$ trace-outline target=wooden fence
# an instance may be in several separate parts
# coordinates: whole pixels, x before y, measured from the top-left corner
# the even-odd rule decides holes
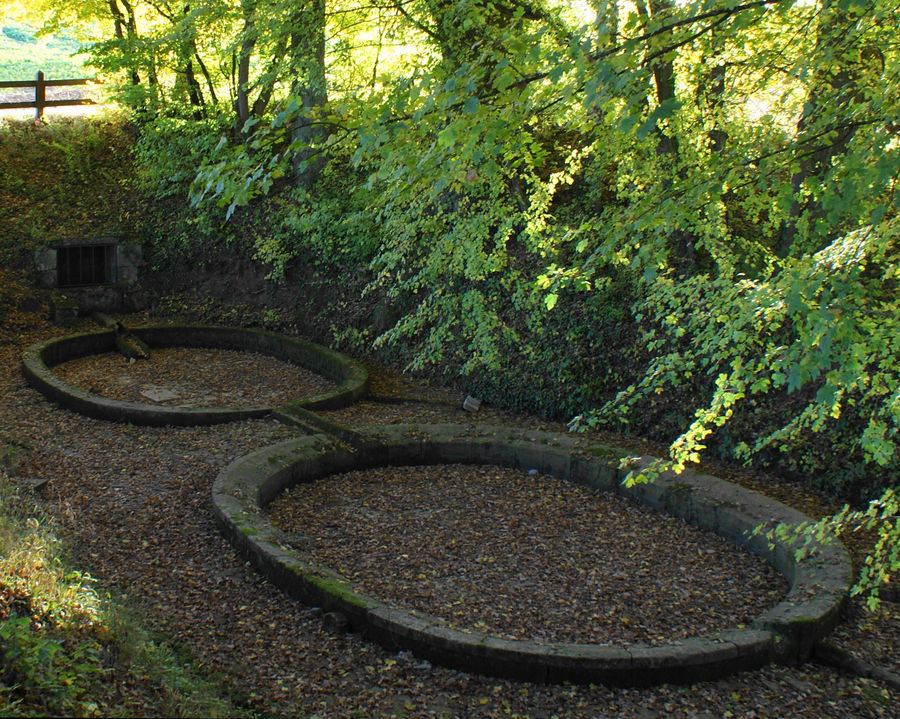
[[[10,102],[0,102],[0,109],[35,108],[35,121],[42,119],[45,108],[50,107],[88,105],[96,104],[93,100],[84,98],[74,99],[46,99],[46,88],[52,87],[86,85],[95,83],[96,81],[88,78],[55,80],[49,81],[45,80],[43,71],[38,71],[34,81],[0,81],[0,89],[7,88],[34,88],[34,99],[30,100]]]

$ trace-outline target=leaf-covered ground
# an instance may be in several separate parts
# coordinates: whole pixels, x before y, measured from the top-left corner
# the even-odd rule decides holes
[[[900,699],[878,682],[840,673],[815,661],[796,668],[772,666],[713,682],[635,690],[589,686],[541,685],[499,680],[433,666],[406,653],[391,653],[353,634],[331,633],[323,622],[320,612],[289,599],[240,561],[215,528],[210,507],[210,486],[220,469],[236,457],[291,435],[291,429],[266,419],[201,428],[148,428],[93,420],[56,407],[25,385],[17,369],[21,352],[28,344],[65,332],[39,321],[29,326],[7,327],[0,341],[0,437],[27,452],[18,470],[24,484],[28,478],[48,478],[44,503],[101,587],[119,596],[193,658],[194,663],[231,687],[236,701],[269,716],[370,717],[757,717],[897,717]],[[837,643],[892,671],[900,672],[899,607],[886,602],[880,615],[868,618],[853,603],[836,635]],[[349,423],[408,421],[426,418],[438,421],[501,421],[555,429],[559,427],[485,408],[475,418],[458,408],[463,397],[450,396],[455,406],[428,403],[382,404],[369,402],[333,415]],[[826,502],[795,486],[779,484],[768,478],[732,472],[732,476],[812,513],[829,508]],[[377,393],[409,395],[416,387],[374,367]],[[643,558],[652,565],[655,556],[652,544]],[[146,715],[160,713],[157,707],[147,706]]]
[[[322,393],[334,388],[335,384],[326,378],[300,367],[261,354],[217,349],[171,347],[153,349],[148,359],[129,362],[119,353],[92,355],[63,363],[54,368],[56,374],[71,385],[107,398],[135,403],[147,403],[180,407],[241,406],[257,405],[276,406],[301,398]]]
[[[655,645],[749,623],[764,609],[773,606],[787,590],[787,583],[770,565],[716,536],[616,496],[549,476],[504,467],[448,464],[429,466],[388,467],[354,471],[295,486],[266,508],[278,526],[292,535],[314,562],[336,570],[366,595],[442,619],[448,625],[511,639],[594,643],[619,646],[641,642]]]

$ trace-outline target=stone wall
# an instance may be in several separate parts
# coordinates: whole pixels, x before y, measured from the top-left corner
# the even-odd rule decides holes
[[[36,252],[34,258],[35,285],[43,289],[57,290],[74,302],[80,313],[95,311],[112,312],[129,312],[143,309],[146,305],[145,294],[136,286],[142,261],[142,249],[139,245],[120,242],[118,237],[108,236],[98,238],[69,240]],[[58,261],[60,248],[108,245],[114,247],[110,283],[60,288],[58,283],[59,275]]]

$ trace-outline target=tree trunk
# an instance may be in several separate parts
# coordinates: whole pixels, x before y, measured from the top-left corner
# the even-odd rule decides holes
[[[192,30],[188,20],[184,23],[191,34],[183,41],[180,51],[184,68],[184,74],[188,95],[193,111],[193,120],[200,121],[205,115],[205,102],[200,84],[194,72],[193,57],[196,53],[196,47]],[[183,15],[187,18],[190,14],[190,4],[185,4],[183,8]]]
[[[820,202],[811,197],[802,202],[800,196],[804,183],[812,177],[823,178],[831,167],[833,159],[844,153],[854,134],[855,126],[846,119],[846,113],[858,97],[856,84],[866,59],[878,61],[878,57],[865,58],[866,52],[857,43],[854,18],[847,11],[841,8],[839,0],[823,0],[819,9],[819,21],[816,40],[814,65],[815,71],[808,89],[804,110],[797,124],[795,152],[798,157],[797,168],[791,179],[793,199],[788,218],[782,225],[777,251],[779,257],[788,257],[798,239],[798,224],[802,215],[813,221],[824,216]]]
[[[673,59],[658,58],[652,61],[651,68],[656,89],[656,100],[659,105],[676,98],[676,78]],[[658,137],[656,152],[661,156],[671,156],[673,163],[678,161],[679,154],[679,147],[677,137],[667,133],[657,126],[655,130]],[[650,0],[650,12],[653,19],[663,18],[671,14],[674,6],[672,0]]]
[[[321,157],[316,158],[315,144],[323,139],[325,134],[322,125],[316,123],[316,115],[327,103],[327,89],[325,69],[325,0],[310,0],[302,9],[298,9],[293,18],[291,37],[291,64],[293,76],[292,93],[300,99],[303,110],[293,127],[292,137],[300,146],[293,156],[293,181],[299,186],[308,188],[314,181],[321,167]]]
[[[203,99],[201,87],[194,74],[192,61],[188,58],[185,68],[185,76],[190,103],[193,108],[193,118],[196,122],[202,120],[204,116],[204,108],[205,104]]]
[[[660,40],[651,40],[647,48],[647,54],[651,59],[649,68],[653,76],[657,106],[677,98],[674,59],[654,56],[661,47],[657,44],[666,42],[664,37]],[[673,231],[669,240],[673,263],[680,273],[688,274],[693,271],[696,263],[695,238],[691,231],[686,228],[681,228]],[[653,130],[657,138],[656,153],[661,164],[673,169],[673,175],[679,172],[680,147],[677,136],[671,131],[666,131],[657,124]],[[641,0],[636,3],[639,15],[644,23],[645,31],[651,31],[651,21],[662,21],[673,13],[675,6],[673,0],[649,0],[649,6]],[[663,179],[664,184],[671,184],[671,179]]]
[[[560,26],[546,13],[524,0],[472,0],[466,3],[455,0],[426,0],[426,6],[431,17],[430,29],[419,22],[416,26],[426,31],[440,47],[444,75],[453,75],[462,65],[468,63],[472,71],[478,72],[475,82],[477,88],[486,90],[490,85],[490,68],[478,66],[484,49],[493,45],[495,51],[505,52],[496,41],[498,37],[523,19],[548,23],[555,30],[560,30]]]
[[[215,90],[213,81],[210,74],[197,49],[196,42],[192,39],[193,54],[194,58],[197,62],[203,76],[206,82],[210,98],[213,105],[218,104],[218,99]]]
[[[127,0],[123,0],[123,4],[129,13],[128,19],[118,4],[117,0],[108,0],[108,5],[114,21],[115,32],[117,39],[123,42],[127,39],[132,43],[136,35],[136,25],[132,9]],[[129,71],[131,83],[136,86],[140,84],[140,79],[134,59],[129,62],[130,67]],[[132,56],[134,52],[133,47],[127,50],[123,50],[123,54]]]
[[[726,132],[721,129],[719,121],[722,110],[726,79],[726,66],[719,51],[713,50],[711,57],[711,68],[704,74],[699,89],[699,99],[705,111],[709,112],[713,118],[711,129],[707,133],[707,145],[711,153],[720,154],[724,151],[728,137]]]
[[[237,72],[235,92],[235,119],[234,136],[236,141],[246,139],[244,128],[250,117],[249,90],[249,78],[251,57],[256,44],[256,35],[254,15],[255,11],[255,1],[247,0],[242,5],[244,24],[242,35],[242,40],[237,62]]]
[[[259,91],[257,97],[250,110],[251,115],[257,117],[261,117],[264,113],[268,106],[274,91],[278,67],[284,59],[287,42],[287,34],[280,41],[274,52],[267,71],[263,76],[270,78],[264,84],[260,83]]]

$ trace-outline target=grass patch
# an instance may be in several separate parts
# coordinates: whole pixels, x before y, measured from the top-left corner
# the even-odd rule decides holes
[[[5,470],[0,469],[0,713],[4,716],[72,715],[77,716],[251,716],[236,709],[213,682],[192,670],[191,658],[180,656],[141,627],[137,619],[101,591],[93,578],[73,567],[51,517],[44,512],[31,493],[12,484]]]
[[[80,42],[71,38],[52,35],[40,37],[35,36],[35,29],[27,25],[6,21],[0,30],[0,81],[26,81],[33,80],[37,71],[42,69],[47,79],[94,77],[96,73],[85,66],[87,55],[81,52],[82,46]]]

